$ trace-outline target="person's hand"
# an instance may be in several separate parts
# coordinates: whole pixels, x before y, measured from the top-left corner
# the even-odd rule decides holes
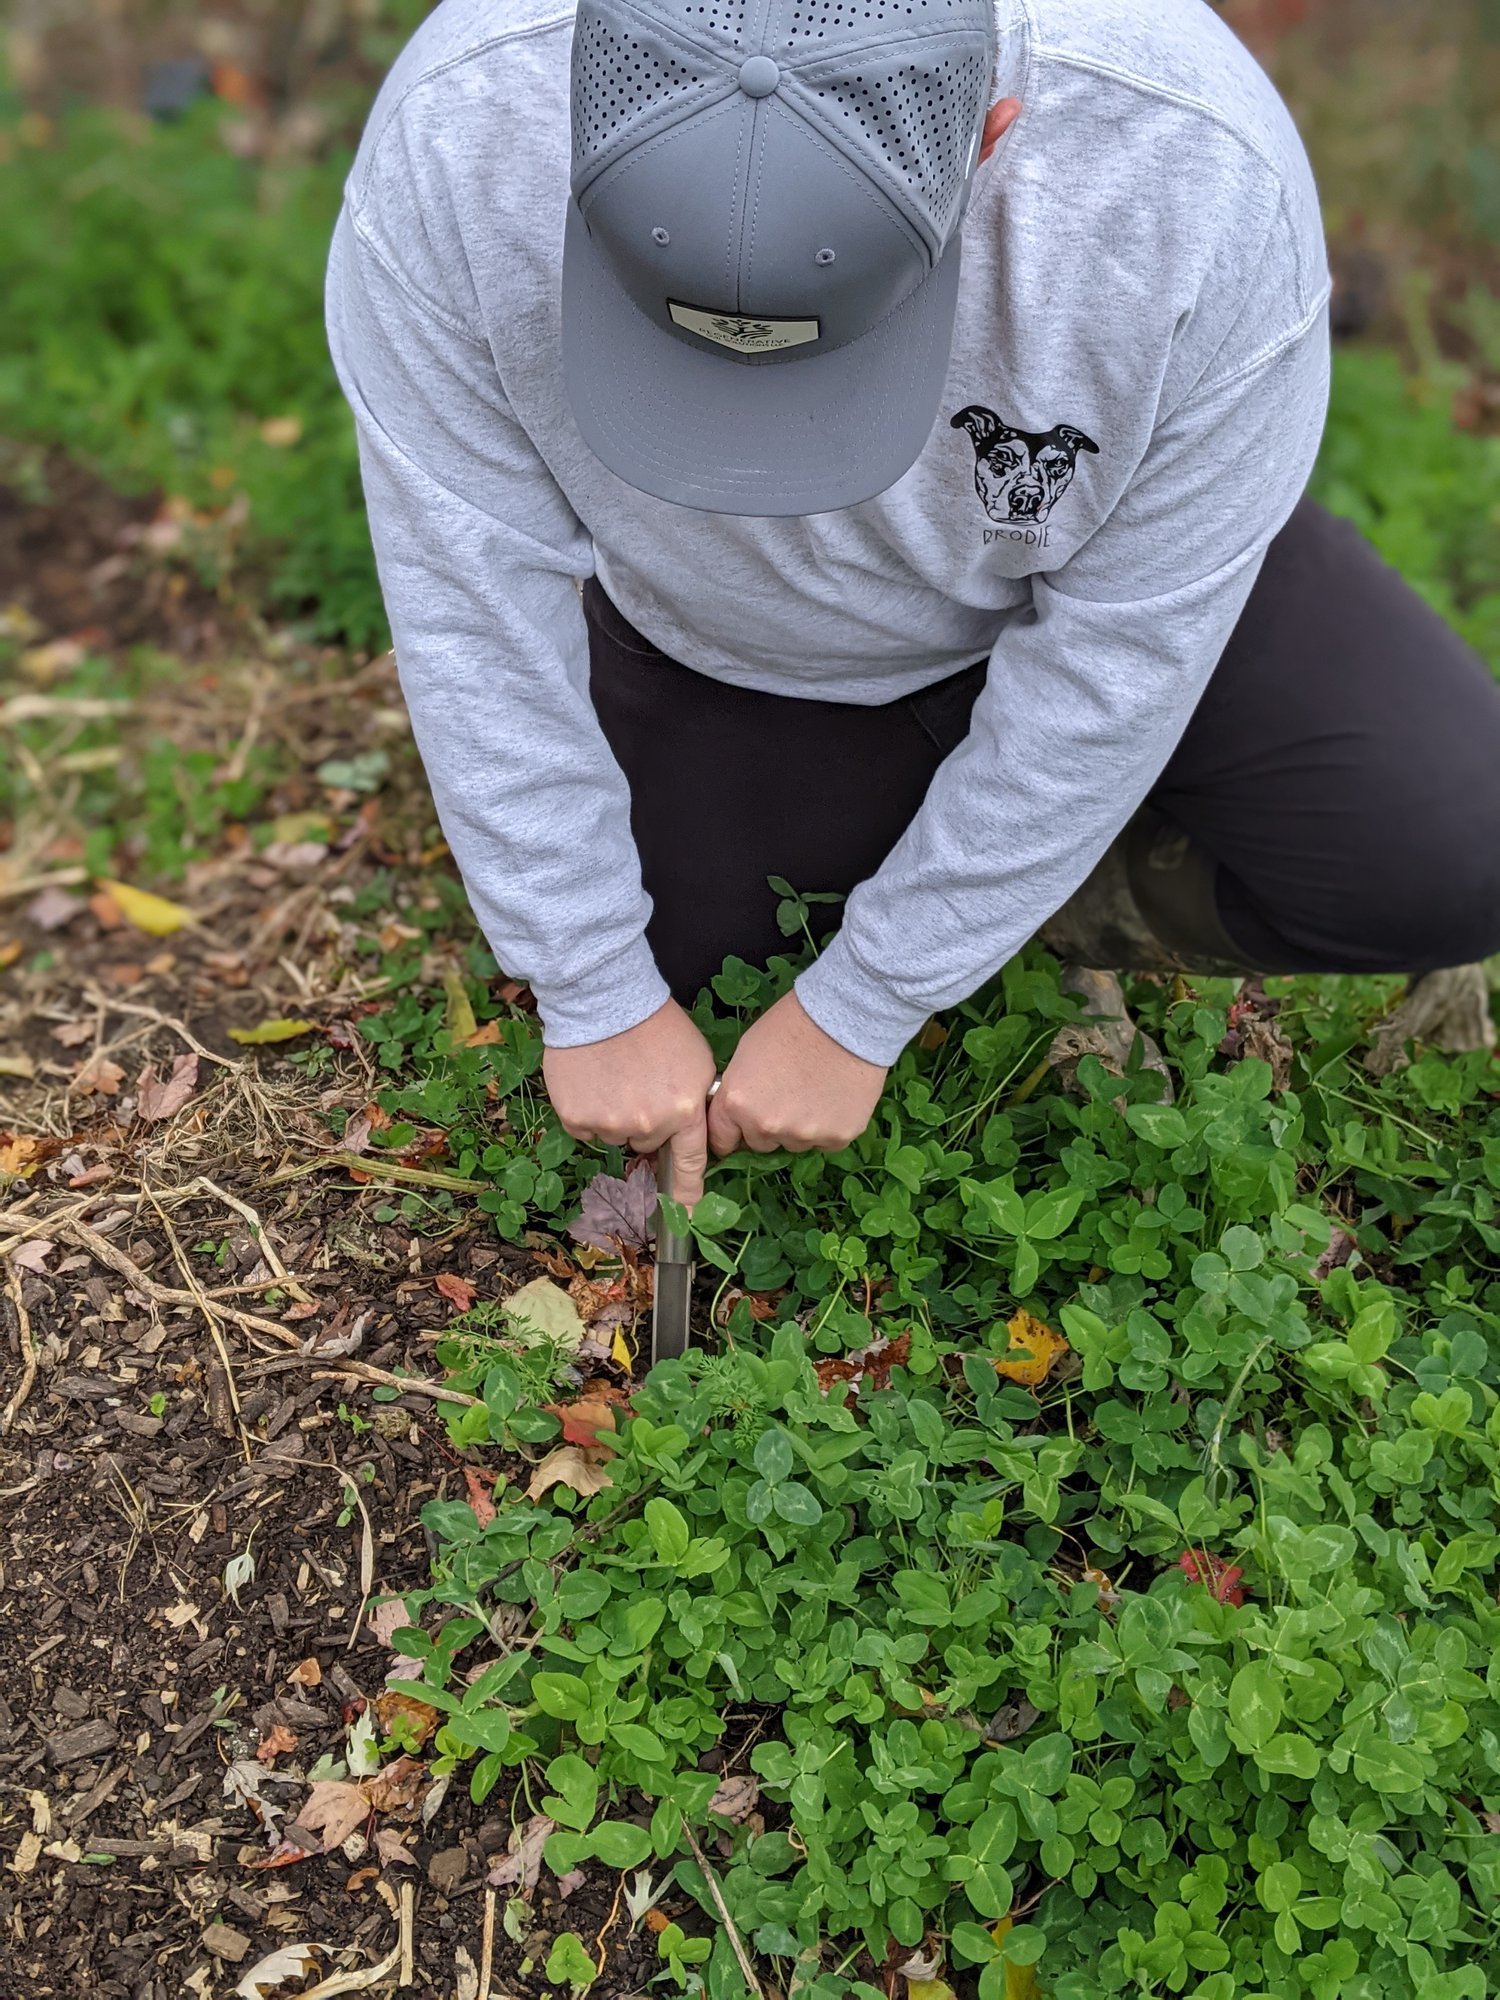
[[[852,1054],[815,1024],[792,991],[787,993],[743,1034],[708,1110],[708,1139],[720,1156],[744,1148],[760,1152],[778,1149],[835,1151],[852,1142],[868,1125],[884,1085],[887,1069]]]
[[[706,1102],[716,1067],[709,1045],[682,1007],[670,1000],[639,1025],[596,1043],[545,1050],[542,1076],[563,1127],[577,1139],[631,1147],[635,1152],[650,1153],[671,1140],[675,1198],[690,1210],[701,1196],[707,1161]]]

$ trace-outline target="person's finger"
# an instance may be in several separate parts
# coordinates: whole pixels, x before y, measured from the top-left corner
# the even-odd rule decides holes
[[[715,1154],[721,1157],[742,1149],[744,1145],[744,1137],[739,1123],[722,1088],[710,1101],[707,1110],[707,1138]]]
[[[671,1136],[673,1180],[672,1193],[674,1199],[690,1211],[703,1195],[708,1156],[708,1127],[705,1112],[701,1107],[688,1124]]]

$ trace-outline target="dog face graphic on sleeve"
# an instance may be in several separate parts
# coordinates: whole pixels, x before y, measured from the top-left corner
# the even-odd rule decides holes
[[[1025,432],[1003,422],[990,408],[971,404],[950,418],[951,427],[966,429],[975,448],[975,489],[987,515],[997,523],[1042,526],[1071,483],[1079,452],[1098,453],[1100,447],[1078,428],[1062,423],[1042,433]]]

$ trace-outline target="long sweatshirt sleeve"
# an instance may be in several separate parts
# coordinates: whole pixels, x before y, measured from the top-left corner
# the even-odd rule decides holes
[[[806,1011],[836,1040],[870,1060],[889,1063],[931,1012],[969,996],[1022,945],[1079,885],[1150,789],[1183,732],[1246,602],[1269,541],[1285,522],[1307,482],[1326,406],[1329,368],[1321,299],[1313,319],[1272,351],[1195,391],[1160,429],[1124,497],[1098,532],[1058,576],[1034,579],[1032,612],[1001,635],[965,741],[942,765],[917,816],[877,874],[852,892],[837,938],[797,982]]]
[[[330,270],[329,327],[335,366],[355,415],[363,481],[402,687],[448,841],[482,929],[503,966],[530,979],[552,1044],[595,1041],[636,1025],[664,1001],[668,992],[643,935],[649,909],[629,828],[629,794],[589,704],[587,634],[576,585],[593,570],[591,541],[505,401],[489,348],[446,309],[411,290],[345,211],[338,226]]]

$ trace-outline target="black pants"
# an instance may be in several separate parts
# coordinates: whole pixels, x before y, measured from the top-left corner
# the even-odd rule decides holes
[[[1150,801],[1213,859],[1219,920],[1249,965],[1266,972],[1412,972],[1465,963],[1500,949],[1500,689],[1480,661],[1350,526],[1305,500],[1271,548],[1241,620]],[[940,762],[963,738],[986,671],[983,661],[914,696],[876,707],[777,696],[730,687],[673,662],[635,631],[592,580],[583,593],[590,628],[592,701],[632,793],[632,823],[654,912],[647,935],[677,997],[689,1001],[732,953],[756,965],[785,949],[766,876],[781,875],[800,891],[846,891],[875,871],[917,810]]]

